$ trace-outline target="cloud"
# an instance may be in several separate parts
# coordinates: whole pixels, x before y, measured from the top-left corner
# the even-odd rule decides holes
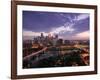
[[[30,31],[23,31],[23,36],[39,36],[39,33],[37,33]]]
[[[23,39],[25,40],[32,39],[37,36],[40,36],[41,34],[41,33],[45,34],[43,35],[46,36],[50,33],[51,33],[51,35],[55,33],[50,32],[48,33],[44,32],[37,32],[27,31],[23,31]],[[73,36],[68,37],[69,39],[74,40],[88,40],[89,38],[89,31],[83,31],[85,32],[78,33]],[[66,38],[64,37],[60,36],[62,37],[58,36],[61,38]],[[58,32],[55,31],[56,34]],[[61,30],[63,30],[62,28]],[[69,28],[69,30],[70,30],[70,29]]]
[[[70,16],[71,15],[66,16],[62,14],[65,20],[66,17],[70,22],[71,23],[75,22],[86,19],[90,16],[89,15],[88,13],[82,13],[84,14],[74,15],[74,17]]]
[[[72,32],[76,30],[73,28],[74,23],[73,25],[73,23],[69,24],[71,23],[67,24],[64,24],[64,26],[56,27],[58,28],[53,28],[50,33],[55,34],[62,34],[66,32]]]
[[[41,33],[45,34],[43,35],[45,36],[49,34],[45,32],[38,32],[28,31],[23,31],[23,36],[31,36],[35,37],[36,36],[40,36],[41,34]]]
[[[89,15],[87,14],[81,14],[77,16],[76,16],[73,18],[72,18],[68,16],[68,17],[70,21],[71,22],[67,22],[62,26],[56,28],[52,28],[50,32],[48,33],[54,34],[63,34],[67,32],[72,32],[76,30],[74,26],[76,23],[77,22],[81,20],[83,20],[89,17]],[[28,31],[24,31],[23,34],[23,36],[40,36],[41,33],[44,33],[45,36],[49,34],[44,32],[36,32]],[[80,35],[79,33],[78,36]]]
[[[89,16],[89,14],[81,14],[77,16],[74,16],[74,18],[69,17],[71,16],[66,17],[68,18],[70,22],[67,22],[63,25],[65,26],[61,26],[57,28],[53,28],[51,32],[51,33],[56,34],[62,34],[66,32],[72,32],[76,30],[74,26],[77,22],[88,18]],[[62,14],[61,13],[61,15],[62,15]]]
[[[77,16],[72,20],[77,21],[78,21],[86,19],[89,17],[89,14],[81,14]]]
[[[36,36],[40,36],[41,34],[42,33],[45,35],[43,36],[47,36],[49,32],[50,34],[51,32],[51,35],[55,34],[59,34],[72,33],[77,30],[77,28],[73,26],[76,24],[80,21],[83,20],[87,19],[89,16],[89,14],[81,14],[73,17],[71,16],[66,16],[62,14],[59,15],[64,16],[63,20],[64,19],[65,19],[65,18],[70,20],[68,22],[64,22],[66,23],[62,25],[55,28],[53,28],[47,33],[45,32],[40,32],[26,31],[27,30],[23,31],[23,35],[25,39],[31,39]],[[89,39],[89,31],[85,31],[80,33],[73,35],[75,36],[70,36],[70,39]],[[66,21],[67,20],[65,20],[65,21]],[[63,37],[64,39],[64,36]]]
[[[85,32],[78,33],[74,36],[72,37],[75,39],[79,39],[80,40],[81,39],[86,40],[84,39],[89,39],[89,31],[83,31]]]
[[[75,30],[72,26],[74,25],[70,24],[68,27],[67,25],[61,26],[57,28],[52,29],[51,31],[47,33],[48,32],[36,32],[23,30],[23,37],[25,40],[28,39],[33,39],[33,38],[41,35],[41,33],[43,33],[45,37],[46,36],[50,33],[53,37],[54,34],[64,34],[66,32],[73,32]]]

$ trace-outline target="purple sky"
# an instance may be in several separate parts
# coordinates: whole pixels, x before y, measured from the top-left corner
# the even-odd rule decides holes
[[[23,11],[23,39],[31,39],[35,37],[33,36],[39,36],[42,31],[45,34],[43,35],[48,35],[49,33],[53,35],[56,34],[58,34],[59,38],[61,38],[71,40],[88,40],[89,38],[89,14],[85,13],[70,13],[54,12],[47,12],[31,11]]]

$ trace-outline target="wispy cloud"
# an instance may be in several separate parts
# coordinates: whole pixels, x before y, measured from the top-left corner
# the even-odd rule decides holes
[[[43,32],[37,32],[27,31],[23,31],[23,36],[24,40],[31,39],[32,39],[37,36],[38,36],[42,35],[40,34],[43,33],[45,37],[46,36],[50,33]],[[68,39],[73,39],[84,40],[89,39],[89,31],[83,31],[85,32],[78,33],[73,36],[69,36],[71,37]],[[51,35],[52,33],[50,31]],[[64,38],[63,36],[62,38]],[[55,32],[56,32],[56,31],[55,30]]]
[[[65,18],[69,19],[69,20],[72,24],[73,22],[83,20],[88,18],[89,16],[89,14],[87,13],[85,14],[84,12],[83,14],[75,15],[73,16],[75,17],[69,16],[71,15],[67,16],[63,15],[65,14],[61,14],[63,18]]]
[[[78,21],[86,19],[89,17],[89,14],[81,14],[77,16],[74,16],[76,17],[72,20],[77,21]]]
[[[69,24],[71,25],[67,25],[61,26],[57,28],[53,28],[50,33],[55,34],[62,34],[66,32],[73,32],[75,29],[73,27],[74,24]]]
[[[88,18],[89,16],[89,14],[81,14],[77,16],[73,16],[75,17],[73,18],[69,16],[66,16],[67,19],[68,17],[69,21],[70,22],[67,22],[62,26],[55,28],[52,29],[51,33],[58,34],[62,34],[66,32],[72,32],[76,30],[74,26],[77,22]],[[63,16],[65,17],[65,15]]]
[[[89,39],[89,31],[83,31],[85,32],[78,33],[71,37],[74,39],[81,39],[86,40],[84,39]]]
[[[30,36],[31,38],[31,36],[35,37],[36,36],[40,36],[41,34],[42,33],[45,35],[43,36],[47,36],[49,34],[45,32],[38,32],[28,31],[23,31],[23,36]]]

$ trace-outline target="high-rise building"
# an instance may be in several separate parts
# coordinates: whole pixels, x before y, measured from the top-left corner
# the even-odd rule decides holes
[[[53,46],[56,46],[57,44],[58,39],[58,35],[56,35],[53,37],[53,41],[51,42],[53,42]]]
[[[41,37],[44,37],[43,33],[41,33]]]
[[[58,39],[58,35],[55,35],[55,38]]]
[[[59,46],[63,44],[63,39],[58,39],[57,42],[58,47]]]

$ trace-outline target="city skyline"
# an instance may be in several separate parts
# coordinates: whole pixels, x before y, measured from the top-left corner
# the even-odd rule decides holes
[[[89,40],[89,14],[87,13],[69,13],[53,12],[47,12],[31,11],[23,11],[23,39],[25,40],[29,39],[33,39],[33,38],[41,35],[42,32],[44,35],[45,36],[49,35],[47,34],[55,35],[55,34],[59,35],[59,38],[73,40]]]

